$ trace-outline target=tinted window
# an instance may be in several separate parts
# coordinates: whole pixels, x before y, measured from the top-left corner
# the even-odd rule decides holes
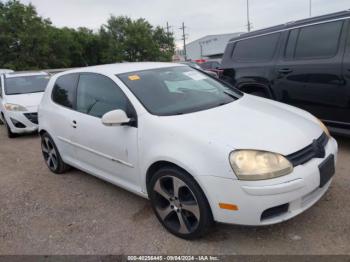
[[[77,109],[78,111],[92,116],[101,118],[105,113],[118,109],[121,109],[128,113],[129,110],[130,112],[128,100],[120,88],[116,85],[114,81],[104,76],[96,74],[81,74],[79,81],[77,95]]]
[[[294,30],[290,31],[286,48],[285,53],[285,57],[288,59],[290,59],[294,57],[295,47],[298,37],[299,31],[299,29]]]
[[[257,37],[237,42],[235,48],[233,52],[233,59],[237,61],[246,62],[253,62],[270,61],[273,57],[278,41],[280,33],[273,34]]]
[[[220,66],[222,65],[218,62],[213,62],[213,66],[212,64],[214,70],[215,69],[222,67]]]
[[[228,87],[220,82],[196,70],[189,67],[171,67],[169,68],[155,69],[136,72],[118,75],[121,79],[135,95],[150,113],[163,116],[184,114],[208,109],[224,105],[232,102],[239,98],[241,94],[233,89]]]
[[[211,69],[212,67],[212,62],[206,62],[201,64],[200,63],[200,67],[205,70]]]
[[[59,77],[57,80],[53,89],[52,96],[53,101],[61,105],[69,108],[73,108],[74,106],[76,90],[76,86],[78,77],[78,74],[70,74]]]
[[[343,23],[343,21],[334,22],[328,23],[305,27],[301,29],[299,35],[295,52],[295,58],[307,58],[330,57],[335,56],[337,52],[339,40]]]
[[[22,76],[7,78],[5,78],[5,93],[8,95],[24,94],[44,92],[46,88],[47,84],[49,80],[49,76],[47,75],[38,75],[36,76]]]

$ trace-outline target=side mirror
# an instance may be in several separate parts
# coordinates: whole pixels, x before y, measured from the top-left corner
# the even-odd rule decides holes
[[[116,110],[108,112],[102,116],[102,123],[107,126],[116,126],[130,123],[131,119],[129,119],[125,112],[122,110]]]

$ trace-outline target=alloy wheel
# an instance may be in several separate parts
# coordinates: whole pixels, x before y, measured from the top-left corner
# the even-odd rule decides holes
[[[156,181],[153,189],[155,193],[155,209],[158,215],[166,226],[172,230],[181,234],[189,234],[195,231],[199,225],[200,217],[200,210],[197,199],[194,194],[185,182],[174,176],[163,176]]]
[[[58,166],[58,158],[56,150],[52,142],[51,141],[48,137],[43,137],[42,142],[42,150],[44,158],[48,167],[52,170],[57,170]]]

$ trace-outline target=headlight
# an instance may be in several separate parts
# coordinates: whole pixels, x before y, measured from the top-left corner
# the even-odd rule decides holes
[[[331,137],[331,135],[328,129],[321,120],[317,119],[320,126],[325,133],[326,133],[328,137]]]
[[[281,155],[269,152],[252,150],[239,150],[231,153],[229,159],[230,159],[230,163],[235,173],[240,180],[249,180],[249,181],[270,179],[280,177],[288,174],[293,171],[293,166],[286,158]]]
[[[23,111],[27,111],[27,109],[23,106],[15,104],[10,104],[8,103],[4,105],[5,109],[9,111],[16,111],[18,112]]]

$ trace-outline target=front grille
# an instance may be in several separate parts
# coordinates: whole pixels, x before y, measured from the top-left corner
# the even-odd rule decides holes
[[[294,167],[300,165],[307,163],[309,161],[314,158],[323,158],[325,157],[324,153],[324,149],[330,139],[328,137],[324,132],[319,138],[308,146],[301,150],[286,157],[292,163]],[[319,147],[315,146],[315,144],[320,146]],[[323,149],[322,152],[320,152],[320,149]]]
[[[26,113],[24,114],[27,118],[28,119],[33,123],[36,124],[38,124],[38,114],[36,113]]]

